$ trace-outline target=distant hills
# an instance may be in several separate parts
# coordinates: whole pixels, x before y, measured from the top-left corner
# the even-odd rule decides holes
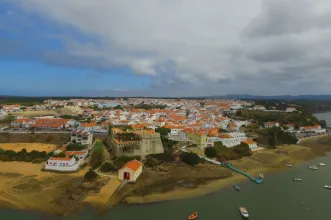
[[[278,100],[331,100],[331,95],[300,95],[296,96],[286,95],[266,96],[258,96],[246,94],[227,94],[229,95],[219,96],[210,96],[205,98],[224,99],[233,99],[252,100],[271,100],[269,99]]]
[[[173,98],[180,99],[195,99],[193,98],[202,99],[206,98],[211,99],[229,99],[252,100],[330,100],[331,102],[331,95],[300,95],[296,96],[286,95],[264,96],[260,96],[247,94],[229,94],[227,95],[202,96],[188,97],[189,96],[183,97],[178,96],[176,97],[150,97],[136,96],[132,96],[132,98],[165,98],[169,99]],[[83,98],[92,99],[90,98],[101,99],[103,98],[108,99],[113,99],[117,97],[115,97],[108,96],[100,97],[68,96],[55,96],[51,97],[51,96],[47,97],[23,96],[0,95],[0,100],[3,99],[42,99],[44,100],[49,98],[52,99],[63,99],[78,98],[85,99]],[[119,98],[131,98],[129,97],[118,97]]]

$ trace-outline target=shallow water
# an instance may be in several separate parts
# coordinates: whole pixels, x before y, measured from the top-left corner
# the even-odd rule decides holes
[[[222,219],[241,219],[238,208],[240,206],[246,206],[252,220],[312,220],[322,220],[331,219],[331,190],[325,189],[323,185],[331,185],[331,155],[325,157],[316,159],[299,165],[281,173],[275,174],[265,175],[265,182],[261,184],[256,184],[252,182],[246,182],[241,185],[241,191],[239,192],[232,187],[225,188],[216,193],[200,197],[160,203],[139,205],[120,205],[113,209],[107,215],[99,216],[93,209],[86,209],[80,212],[65,217],[47,216],[37,213],[22,211],[16,211],[8,209],[0,210],[1,215],[1,219],[20,220],[58,219],[63,218],[69,220],[77,219],[84,220],[106,219],[123,220],[139,219],[150,220],[154,220],[187,219],[188,215],[195,211],[199,211],[199,220]],[[317,171],[309,170],[308,166],[312,164],[316,165],[320,162],[328,164]],[[302,182],[292,182],[295,177],[304,179]]]

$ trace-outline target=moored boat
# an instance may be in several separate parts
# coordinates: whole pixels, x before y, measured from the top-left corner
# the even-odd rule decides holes
[[[195,212],[191,214],[188,218],[188,220],[193,220],[198,218],[198,212]]]
[[[264,175],[263,174],[259,174],[260,179],[263,180],[264,179]]]
[[[293,167],[292,166],[291,164],[285,164],[285,166],[289,167]]]
[[[331,186],[329,185],[328,185],[323,186],[327,189],[331,189]]]
[[[302,179],[300,178],[293,178],[293,181],[302,181]]]
[[[314,165],[312,165],[307,168],[314,170],[318,170],[318,168]]]
[[[243,217],[248,218],[249,216],[247,209],[244,207],[239,207],[240,212]]]
[[[317,164],[320,166],[325,166],[327,164],[321,163]]]
[[[236,184],[235,183],[234,188],[239,191],[240,191],[240,186]]]

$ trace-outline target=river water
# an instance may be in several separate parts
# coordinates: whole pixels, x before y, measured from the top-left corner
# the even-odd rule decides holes
[[[167,220],[186,219],[189,214],[195,211],[199,211],[199,220],[225,219],[230,220],[241,219],[238,208],[240,206],[246,206],[249,212],[251,220],[322,220],[331,219],[331,190],[325,189],[323,185],[331,185],[331,155],[307,162],[283,172],[276,174],[265,175],[265,182],[261,184],[256,184],[252,182],[248,181],[241,184],[241,191],[237,192],[232,186],[221,190],[213,194],[200,197],[160,203],[140,205],[120,205],[113,209],[107,215],[99,216],[93,209],[86,209],[66,217],[46,216],[42,214],[38,213],[5,209],[0,210],[2,220],[33,220],[46,219],[51,220],[59,219],[72,220],[76,219],[83,220],[107,219],[120,220],[130,220],[134,219],[149,220]],[[316,164],[322,161],[328,165],[316,171],[308,169],[309,164]],[[302,178],[303,182],[293,182],[291,178]]]
[[[313,115],[320,120],[324,120],[326,121],[328,126],[331,126],[331,112],[328,112],[324,113],[317,113]]]
[[[100,216],[92,209],[87,208],[84,210],[65,217],[51,216],[46,216],[40,213],[7,209],[0,209],[1,219],[8,220],[55,220],[59,219],[64,220],[104,220],[108,219],[117,220],[185,220],[189,214],[195,211],[199,211],[199,220],[205,220],[220,219],[231,220],[242,219],[239,213],[238,207],[243,206],[247,207],[251,220],[326,220],[331,219],[331,190],[325,189],[323,185],[331,185],[331,154],[325,157],[315,159],[292,168],[280,173],[275,174],[265,175],[265,182],[261,184],[256,184],[252,182],[248,181],[241,184],[241,190],[239,193],[231,186],[209,195],[194,198],[150,204],[138,205],[120,205],[111,210],[107,215]],[[321,162],[328,164],[316,171],[308,169],[308,165],[317,164]],[[322,116],[316,115],[319,119],[325,119],[331,125],[331,113]],[[292,178],[302,178],[303,182],[293,182]]]

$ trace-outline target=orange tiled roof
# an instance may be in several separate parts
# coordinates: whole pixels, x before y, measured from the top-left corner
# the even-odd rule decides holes
[[[97,126],[96,122],[92,121],[90,123],[82,122],[81,123],[82,126],[86,128],[87,127],[93,127]]]
[[[72,160],[72,158],[68,158],[58,157],[53,157],[49,158],[49,160],[53,160],[64,161],[68,161]]]
[[[128,162],[120,169],[128,168],[132,170],[133,171],[137,171],[142,165],[143,164],[139,161],[137,160],[133,160]]]
[[[245,143],[249,145],[251,144],[255,144],[257,143],[251,140],[245,140],[241,142]]]

